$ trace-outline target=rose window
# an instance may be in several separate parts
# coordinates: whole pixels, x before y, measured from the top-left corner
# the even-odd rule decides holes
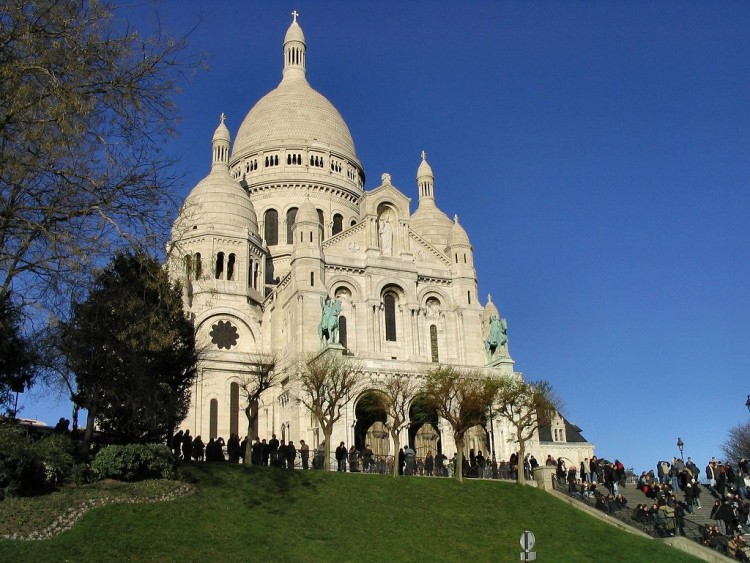
[[[210,334],[212,343],[220,349],[229,349],[237,344],[239,337],[238,329],[228,321],[219,321],[213,325]]]

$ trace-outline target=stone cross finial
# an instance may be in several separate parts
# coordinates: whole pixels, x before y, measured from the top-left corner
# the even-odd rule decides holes
[[[421,156],[422,160],[426,160],[426,152],[423,150],[422,149]]]
[[[226,118],[225,113],[222,112],[220,116],[221,125],[222,124],[224,124]]]
[[[295,9],[291,14],[293,17],[293,23],[295,23],[299,14]]]
[[[383,183],[386,184],[390,184],[391,182],[391,175],[387,173],[383,173],[381,177]]]

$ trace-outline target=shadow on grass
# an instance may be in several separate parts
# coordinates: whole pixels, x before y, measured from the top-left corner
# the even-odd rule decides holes
[[[232,492],[236,499],[244,497],[244,504],[249,508],[255,509],[262,508],[270,513],[280,515],[289,512],[300,499],[316,492],[318,486],[315,479],[310,477],[308,472],[289,470],[259,466],[236,464],[231,465],[206,463],[196,463],[182,467],[183,479],[194,483],[200,488],[202,483],[210,484],[212,488],[217,487]]]

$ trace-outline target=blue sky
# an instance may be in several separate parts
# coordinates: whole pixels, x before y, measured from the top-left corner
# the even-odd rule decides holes
[[[618,458],[639,471],[652,467],[658,459],[678,455],[677,437],[699,465],[719,453],[728,429],[750,417],[744,403],[750,388],[749,220],[750,216],[750,4],[743,2],[207,2],[174,0],[156,5],[162,27],[180,36],[198,24],[189,39],[191,49],[205,52],[210,70],[196,74],[178,100],[183,116],[171,152],[180,156],[185,175],[183,196],[210,170],[210,139],[223,111],[233,136],[252,105],[280,82],[282,65],[282,42],[295,8],[307,39],[307,80],[336,106],[348,124],[367,175],[366,188],[375,188],[385,171],[416,206],[416,172],[423,149],[434,171],[436,204],[451,217],[457,213],[473,244],[481,297],[490,294],[509,324],[510,353],[526,379],[549,379],[565,402],[564,415],[580,426],[600,457]],[[70,413],[67,403],[55,406],[27,392],[22,415],[53,422]],[[154,25],[153,6],[122,9],[121,14],[138,27]]]

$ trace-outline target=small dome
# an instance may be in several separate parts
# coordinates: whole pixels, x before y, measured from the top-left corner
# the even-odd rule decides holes
[[[461,245],[470,246],[470,242],[467,234],[463,227],[459,224],[457,215],[455,215],[453,224],[450,231],[448,239],[448,246],[454,246]]]
[[[426,160],[426,154],[423,150],[421,156],[422,160],[417,171],[417,178],[418,182],[421,178],[430,178],[434,179],[434,175],[430,165]]]
[[[215,131],[214,135],[212,139],[213,142],[220,141],[224,141],[228,143],[231,141],[230,133],[228,129],[225,124],[225,116],[222,112],[221,116],[221,120],[219,125]]]
[[[222,231],[222,227],[229,227],[233,230],[249,231],[258,234],[258,222],[254,207],[248,195],[236,181],[225,171],[214,168],[212,173],[197,184],[186,200],[181,210],[177,223],[184,229],[200,228],[211,225],[218,231]]]
[[[410,227],[415,232],[436,248],[442,251],[448,244],[448,239],[454,224],[449,217],[433,204],[421,204],[410,219]],[[430,199],[429,202],[434,201]]]
[[[315,207],[310,200],[307,196],[298,209],[295,220],[295,223],[309,223],[320,224],[319,216]]]
[[[301,28],[297,22],[296,17],[288,29],[285,36],[284,43],[285,44],[292,41],[297,41],[305,44],[305,40],[303,32]]]

